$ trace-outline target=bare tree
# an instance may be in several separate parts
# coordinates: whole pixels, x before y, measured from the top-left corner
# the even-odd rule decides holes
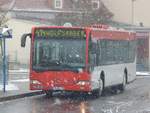
[[[10,11],[12,10],[15,4],[15,0],[1,0],[0,3],[0,27],[4,25],[8,20],[7,15],[9,12]]]
[[[85,25],[98,24],[96,23],[100,24],[103,23],[101,24],[105,24],[112,19],[113,15],[113,13],[109,11],[102,1],[100,0],[96,0],[99,2],[99,6],[97,8],[93,8],[93,5],[92,0],[80,0],[80,6],[83,16],[82,18],[84,23],[82,24]]]
[[[72,5],[72,11],[75,13],[71,13],[63,14],[65,13],[58,14],[56,18],[57,18],[59,22],[55,22],[58,23],[64,23],[65,21],[70,22],[75,24],[73,25],[77,25],[88,26],[94,24],[105,24],[109,21],[110,21],[113,16],[113,13],[109,11],[102,1],[101,0],[97,0],[99,3],[99,7],[97,8],[93,8],[93,5],[92,0],[70,0],[70,1]],[[81,13],[76,13],[79,12]]]

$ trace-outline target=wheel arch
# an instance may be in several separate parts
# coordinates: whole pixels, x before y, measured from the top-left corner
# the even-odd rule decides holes
[[[126,67],[125,66],[124,72],[126,79],[126,83],[128,83],[128,71]]]

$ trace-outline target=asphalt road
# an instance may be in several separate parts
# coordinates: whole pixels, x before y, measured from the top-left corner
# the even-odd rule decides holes
[[[76,94],[65,94],[63,95],[59,94],[55,94],[53,98],[48,98],[44,95],[37,96],[33,97],[19,99],[0,103],[0,113],[150,113],[150,77],[138,77],[134,82],[128,85],[124,93],[112,94],[112,92],[111,91],[107,91],[107,93],[103,96],[97,99],[95,97],[91,96],[87,96]]]

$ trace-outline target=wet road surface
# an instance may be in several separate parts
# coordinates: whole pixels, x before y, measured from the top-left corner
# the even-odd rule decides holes
[[[26,98],[14,100],[13,101],[1,102],[0,105],[0,113],[150,113],[150,77],[138,77],[134,82],[128,85],[124,93],[112,94],[112,92],[110,91],[106,91],[107,93],[103,96],[97,99],[95,97],[91,96],[75,94],[67,94],[63,95],[57,94],[53,96],[55,97],[49,98],[44,95],[33,97]]]

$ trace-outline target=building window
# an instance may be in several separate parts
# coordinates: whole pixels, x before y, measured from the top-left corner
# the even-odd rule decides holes
[[[55,8],[57,8],[61,9],[62,7],[62,0],[55,0]]]
[[[100,3],[100,1],[98,0],[92,0],[92,8],[95,9],[99,9]]]

